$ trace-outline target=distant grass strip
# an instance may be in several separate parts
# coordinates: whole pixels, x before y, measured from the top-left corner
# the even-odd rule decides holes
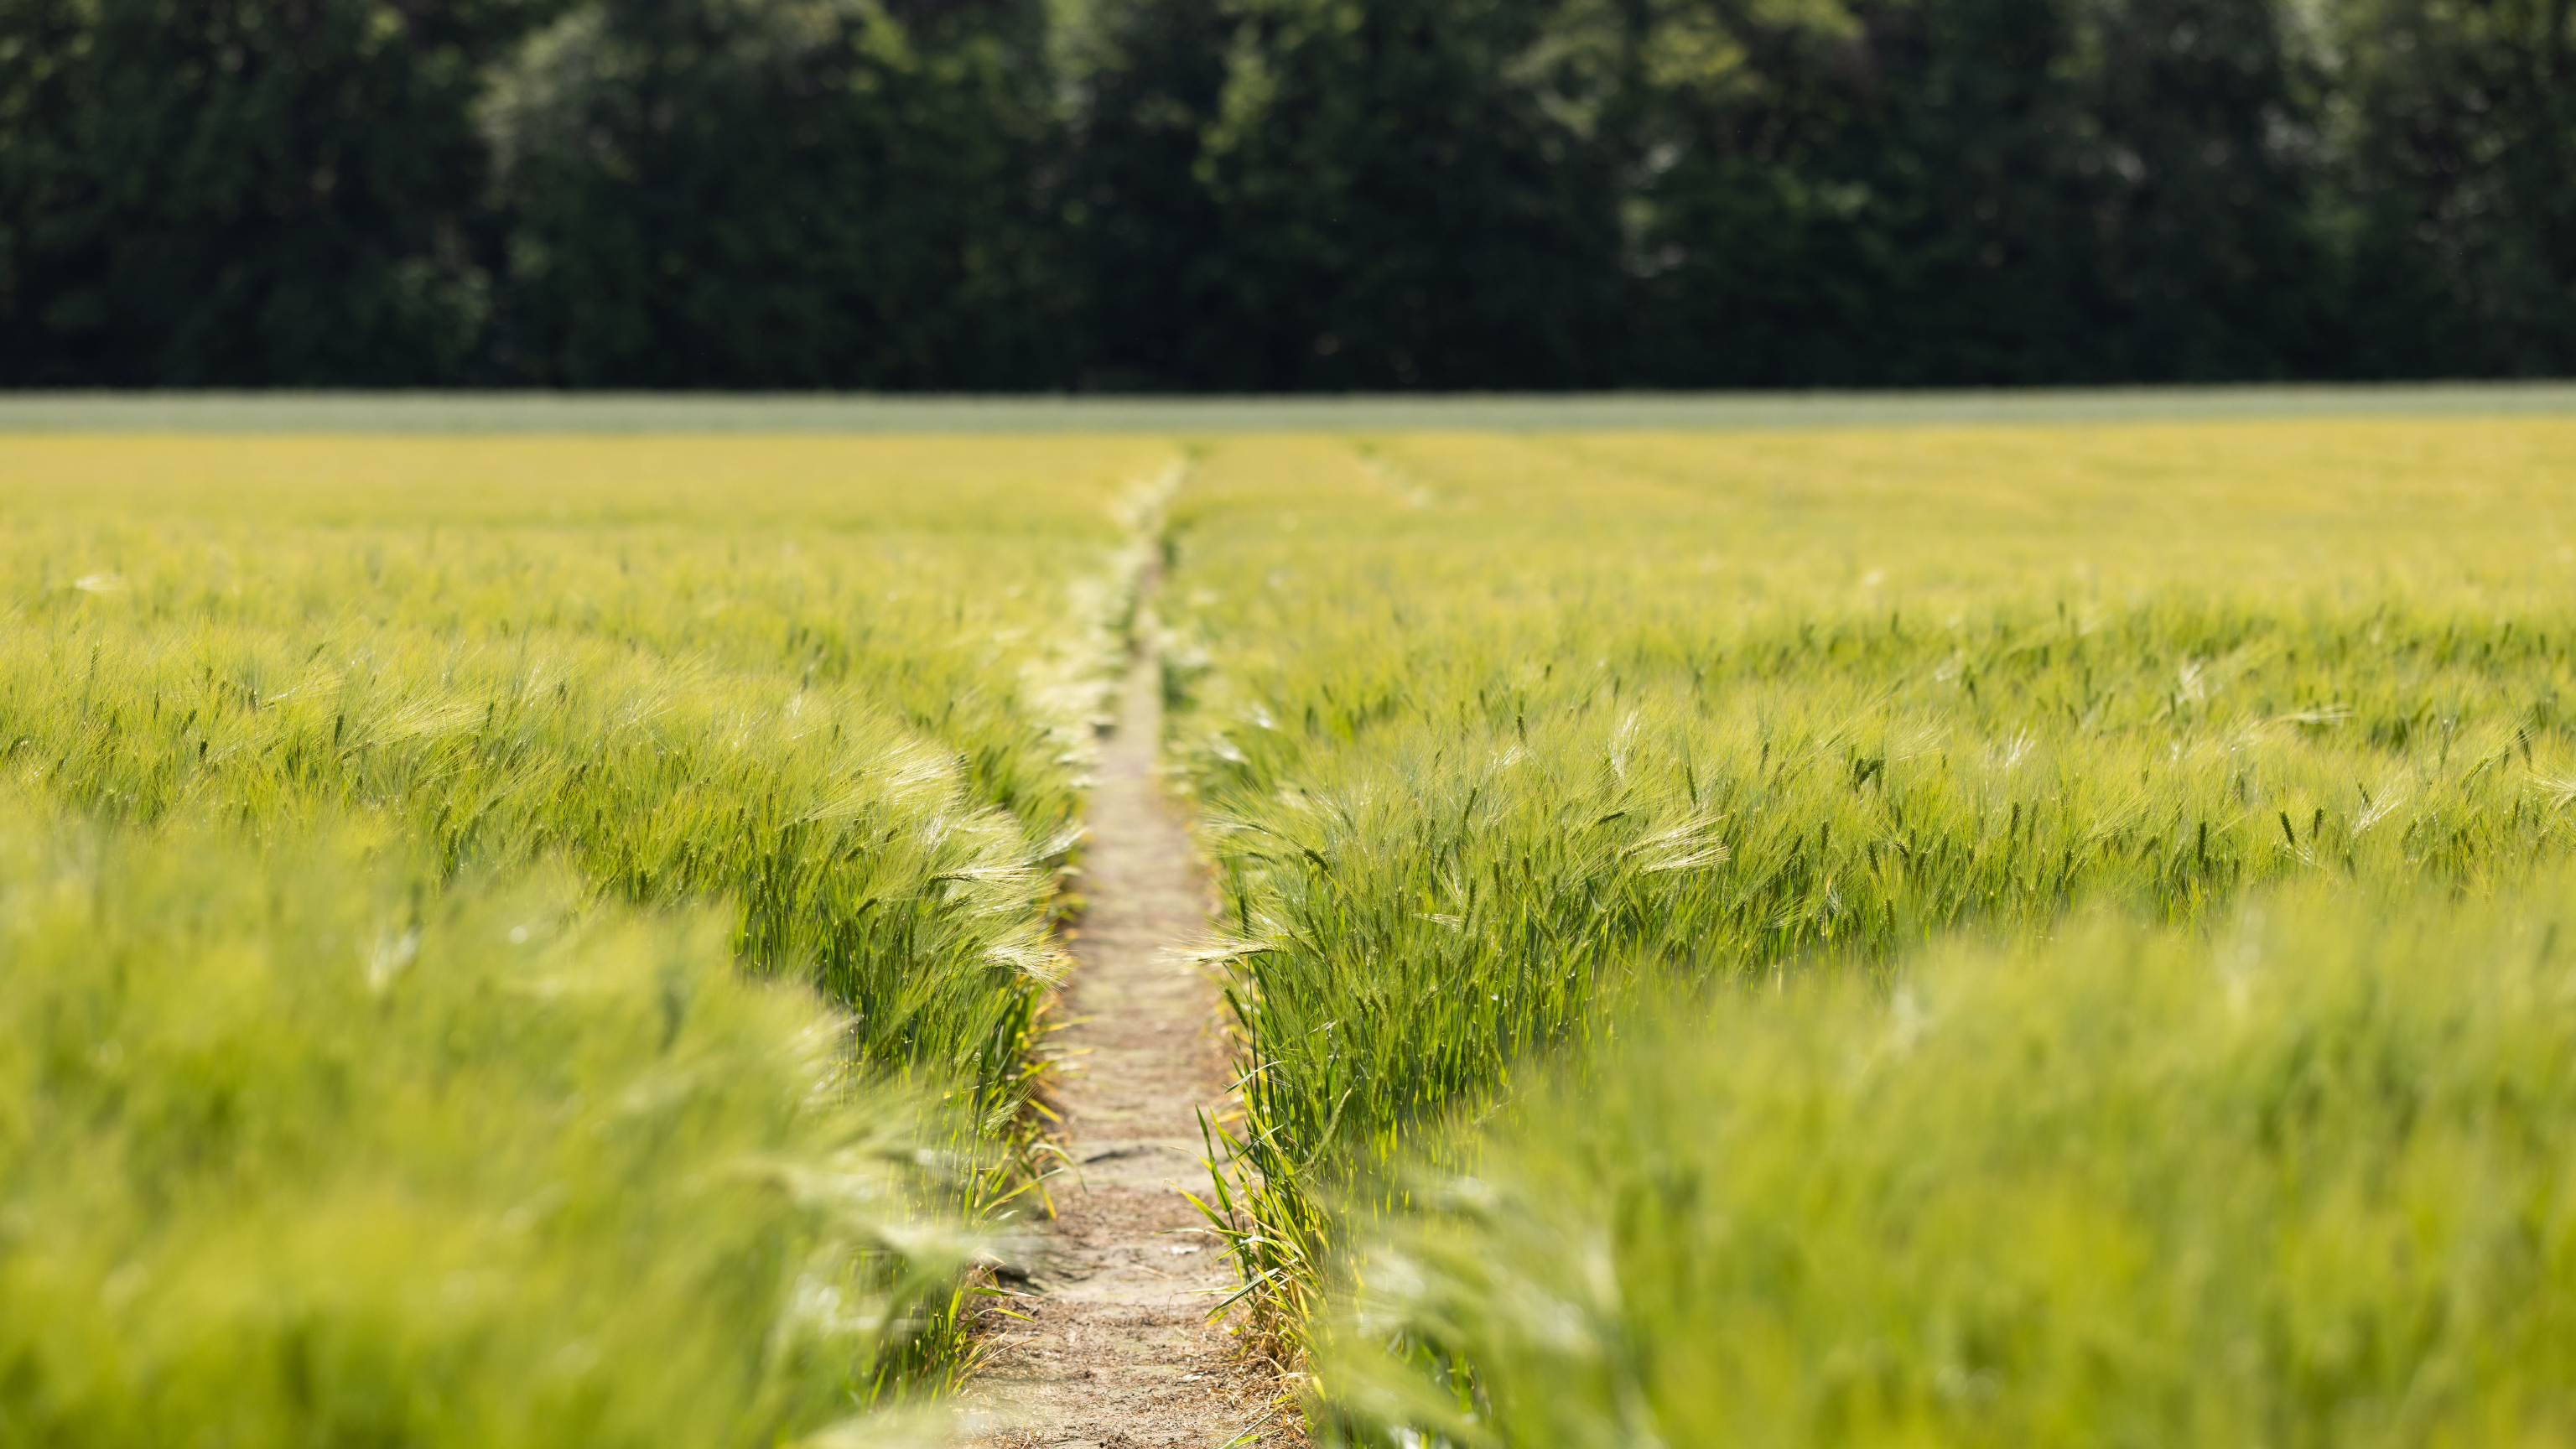
[[[1153,435],[1184,437],[1274,433],[1359,434],[1426,430],[1494,432],[1649,431],[2059,424],[2188,419],[2331,417],[2454,417],[2576,414],[2576,388],[2560,383],[2189,386],[1948,391],[1200,396],[464,392],[22,392],[0,395],[0,432],[332,433]]]

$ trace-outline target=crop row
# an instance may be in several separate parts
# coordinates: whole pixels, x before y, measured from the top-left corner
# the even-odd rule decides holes
[[[2576,440],[2563,424],[2361,424],[1701,438],[1421,438],[1211,447],[1173,514],[1168,690],[1185,706],[1175,732],[1225,884],[1244,1065],[1241,1173],[1219,1187],[1251,1294],[1292,1339],[1314,1321],[1378,1220],[1419,1206],[1402,1164],[1475,1153],[1442,1124],[1500,1122],[1565,1060],[1631,1062],[1640,1014],[1669,1015],[1672,989],[1858,970],[1890,991],[1943,941],[2040,942],[2080,909],[2187,935],[2230,921],[2248,895],[2330,887],[2359,902],[2507,893],[2576,840],[2576,723],[2563,714],[2576,656],[2562,492]],[[1684,1051],[1667,1032],[1647,1057]]]
[[[1620,1051],[1548,1074],[1476,1138],[1446,1142],[1407,1170],[1403,1206],[1369,1221],[1315,1358],[1340,1433],[1381,1444],[1391,1424],[1461,1445],[2214,1443],[2333,1444],[2547,1441],[2565,1432],[2576,1269],[2576,992],[2569,987],[2576,896],[2562,868],[2509,899],[2462,904],[2410,895],[2359,903],[2342,883],[2302,882],[2196,932],[2085,913],[2047,942],[1946,946],[1913,962],[1894,986],[1820,971],[1781,991],[1724,989],[1635,1022]]]
[[[0,907],[0,1296],[21,1307],[0,1335],[0,1414],[37,1442],[779,1443],[954,1374],[969,1217],[1008,1188],[1056,953],[1045,931],[1104,688],[1117,667],[1135,563],[1116,509],[1163,456],[1136,444],[74,438],[10,441],[0,559],[0,776],[8,786]]]

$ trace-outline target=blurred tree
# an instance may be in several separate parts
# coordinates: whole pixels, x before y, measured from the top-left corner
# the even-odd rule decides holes
[[[2576,370],[2576,27],[2569,0],[2343,0],[2326,21],[2338,125],[2331,154],[2336,183],[2331,210],[2350,258],[2355,372],[2372,376],[2566,374]]]
[[[451,382],[470,374],[490,301],[483,154],[469,115],[486,57],[541,15],[542,0],[460,0],[432,5],[360,0],[0,0],[0,381],[136,384]]]
[[[2095,181],[2091,238],[2104,308],[2093,328],[2105,341],[2089,371],[2101,379],[2237,379],[2329,374],[2343,364],[2334,264],[2318,219],[2316,90],[2285,26],[2287,9],[2271,0],[2116,0],[2093,17],[2082,104],[2094,127],[2075,157],[2079,171]]]
[[[1235,349],[1218,319],[1232,262],[1223,217],[1198,172],[1205,132],[1218,115],[1234,23],[1222,7],[1207,0],[1108,0],[1084,14],[1063,35],[1075,130],[1064,220],[1077,248],[1076,271],[1087,285],[1083,384],[1111,388],[1246,385]]]
[[[2273,376],[2332,364],[2330,273],[2314,222],[2301,79],[2267,0],[1865,0],[1847,11],[1824,0],[1754,6],[1683,0],[1648,14],[1640,185],[1630,265],[1642,280],[1645,372],[1673,384],[2023,383]]]
[[[420,383],[507,379],[569,385],[1233,389],[1990,384],[2562,372],[2576,367],[2576,101],[2566,0],[819,0],[0,0],[0,383]]]
[[[1905,334],[1925,325],[1926,275],[1954,265],[1947,239],[1930,234],[1933,179],[1915,148],[1882,154],[1881,146],[1896,130],[1890,84],[1921,89],[1918,77],[1885,75],[1889,66],[1921,68],[1917,35],[1882,18],[1878,34],[1835,0],[1743,5],[1697,0],[1648,0],[1627,10],[1619,47],[1637,59],[1620,67],[1630,98],[1623,110],[1635,183],[1627,215],[1627,270],[1634,280],[1641,372],[1665,385],[1745,385],[1760,377],[1808,383],[1904,376]]]
[[[1553,7],[1541,0],[1236,0],[1196,17],[1174,0],[1113,1],[1101,21],[1111,60],[1093,77],[1081,200],[1103,273],[1101,347],[1119,375],[1193,388],[1542,387],[1611,382],[1618,377],[1617,167],[1580,110],[1561,103],[1566,69],[1552,44]],[[1180,255],[1155,230],[1167,218],[1182,219]]]
[[[485,114],[517,224],[510,273],[516,301],[500,339],[505,364],[533,379],[572,385],[1023,388],[1057,381],[1071,365],[1068,301],[1047,224],[1048,170],[1058,164],[1042,0],[593,0],[532,39],[501,77]]]

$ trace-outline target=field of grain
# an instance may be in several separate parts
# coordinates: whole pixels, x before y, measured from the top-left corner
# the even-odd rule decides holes
[[[1047,930],[1103,691],[1121,663],[1136,557],[1119,511],[1172,460],[1156,443],[622,439],[45,437],[0,443],[0,856],[0,1302],[0,1424],[36,1443],[776,1444],[952,1377],[960,1364],[959,1294],[977,1223],[1024,1162],[1035,1032],[1060,956]]]
[[[1298,418],[1293,433],[1146,410],[1080,434],[220,432],[24,432],[0,438],[0,1291],[0,1431],[32,1443],[843,1444],[942,1434],[936,1397],[973,1371],[978,1262],[1045,1197],[1049,1009],[1084,886],[1079,823],[1108,688],[1138,648],[1161,661],[1167,771],[1210,865],[1237,1077],[1199,1191],[1240,1276],[1239,1328],[1312,1438],[1356,1445],[2558,1443],[2576,1432],[2576,835],[2576,419],[2450,399],[2418,416],[2157,415],[2151,398],[2096,415],[1798,418],[1440,431],[1440,412]]]
[[[1224,877],[1245,1078],[1237,1171],[1217,1206],[1272,1331],[1313,1349],[1319,1432],[1380,1444],[1389,1428],[1470,1443],[2488,1442],[2568,1433],[2564,1291],[2574,1280],[2575,1000],[2552,961],[2575,798],[2576,426],[2407,420],[1702,435],[1426,436],[1211,444],[1172,511],[1169,674],[1205,840]]]

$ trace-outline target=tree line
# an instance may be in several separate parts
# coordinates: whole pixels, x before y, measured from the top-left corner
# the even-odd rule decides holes
[[[1200,390],[1911,385],[2550,374],[2576,366],[2576,91],[2569,0],[0,0],[0,382],[9,385],[494,385]]]

